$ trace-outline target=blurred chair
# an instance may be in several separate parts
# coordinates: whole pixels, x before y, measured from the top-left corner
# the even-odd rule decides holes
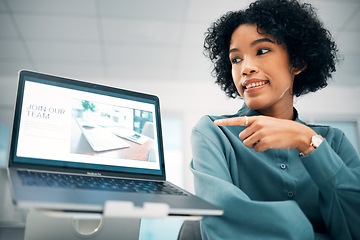
[[[198,221],[185,220],[180,230],[177,240],[201,240],[200,223],[199,219]]]
[[[145,122],[144,126],[141,133],[142,134],[150,138],[154,139],[154,127],[152,122]]]

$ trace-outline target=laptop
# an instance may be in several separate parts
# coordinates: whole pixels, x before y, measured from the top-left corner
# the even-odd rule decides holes
[[[76,211],[103,212],[106,201],[130,201],[136,206],[141,206],[145,203],[166,203],[169,207],[169,215],[199,216],[208,215],[221,215],[223,210],[176,186],[166,180],[159,99],[153,95],[136,92],[30,71],[21,70],[19,74],[18,86],[10,145],[8,169],[12,188],[14,201],[19,207]]]

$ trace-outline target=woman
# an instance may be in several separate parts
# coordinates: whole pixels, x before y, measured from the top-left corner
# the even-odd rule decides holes
[[[328,79],[335,70],[337,48],[329,32],[323,28],[310,5],[300,3],[294,0],[261,0],[252,4],[244,11],[230,12],[223,16],[208,29],[205,41],[205,51],[214,64],[214,72],[218,83],[228,96],[235,97],[240,96],[245,102],[242,108],[234,115],[220,116],[204,116],[193,129],[192,136],[193,159],[191,165],[194,176],[196,194],[225,210],[222,217],[204,217],[201,223],[201,232],[203,239],[360,239],[360,158],[347,138],[340,130],[325,126],[309,125],[300,120],[292,99],[310,92],[314,92],[326,86]]]

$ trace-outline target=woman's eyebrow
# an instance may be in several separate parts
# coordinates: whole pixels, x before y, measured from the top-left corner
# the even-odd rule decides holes
[[[239,52],[240,50],[236,48],[233,48],[229,50],[229,55],[233,52]]]
[[[270,40],[272,39],[266,38],[260,38],[262,39],[258,39],[254,41],[250,44],[251,47],[260,43],[265,42],[269,42],[275,44],[274,41]],[[240,52],[240,50],[236,48],[231,48],[233,49],[230,49],[228,54],[231,54],[233,52]]]
[[[249,45],[252,46],[253,46],[262,42],[267,42],[274,43],[274,41],[273,41],[268,38],[260,38],[262,39],[258,39],[254,41]]]

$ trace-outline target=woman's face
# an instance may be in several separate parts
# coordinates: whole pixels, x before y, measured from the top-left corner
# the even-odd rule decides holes
[[[229,52],[229,56],[232,66],[232,75],[234,83],[239,93],[249,108],[260,111],[260,113],[268,111],[280,110],[291,106],[291,111],[293,106],[292,85],[294,78],[300,71],[294,71],[290,63],[287,50],[284,44],[278,44],[275,38],[268,34],[259,34],[255,24],[242,24],[232,34]]]

